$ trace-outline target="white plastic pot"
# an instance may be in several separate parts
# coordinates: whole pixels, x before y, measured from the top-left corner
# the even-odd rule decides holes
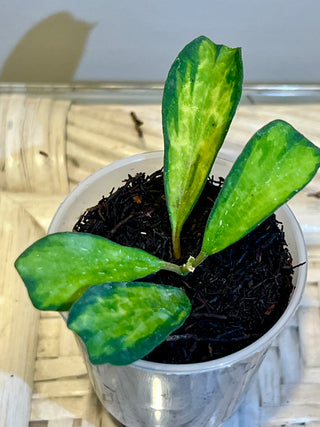
[[[89,362],[84,346],[82,348],[89,374],[95,390],[104,407],[117,419],[128,427],[150,427],[154,426],[169,427],[182,427],[219,426],[230,416],[239,405],[252,377],[257,370],[267,350],[275,338],[284,328],[295,312],[300,301],[306,280],[307,266],[305,264],[295,270],[294,277],[295,288],[286,311],[274,326],[261,338],[247,347],[231,355],[212,361],[194,364],[176,365],[156,363],[140,360],[130,365],[120,367],[107,364],[94,366]],[[163,152],[136,155],[113,163],[98,171],[83,181],[72,191],[59,208],[49,228],[49,232],[70,231],[77,220],[86,208],[96,204],[103,195],[107,196],[112,188],[118,188],[129,174],[133,175],[138,172],[150,173],[162,167],[163,161]],[[300,227],[288,206],[283,206],[276,213],[278,219],[284,223],[285,236],[295,265],[305,262],[307,258],[305,244]],[[218,158],[213,169],[216,176],[225,176],[232,165],[229,161]]]

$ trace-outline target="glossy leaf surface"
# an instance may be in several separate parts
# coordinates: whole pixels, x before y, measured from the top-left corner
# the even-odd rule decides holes
[[[68,319],[68,326],[81,337],[87,348],[90,360],[95,364],[110,363],[116,365],[124,365],[129,364],[145,356],[158,345],[172,332],[183,324],[191,309],[190,301],[182,290],[174,287],[138,282],[118,282],[94,286],[87,290],[84,294],[72,307]]]
[[[170,70],[165,84],[162,105],[163,128],[165,145],[164,174],[166,196],[172,228],[174,244],[178,244],[181,229],[201,193],[217,153],[223,142],[241,96],[243,75],[240,48],[233,49],[223,45],[217,45],[207,38],[202,36],[194,40],[183,49],[174,62]]]
[[[209,217],[205,234],[201,253],[206,256],[218,252],[241,238],[259,224],[306,185],[312,178],[320,166],[320,149],[313,144],[290,125],[283,121],[277,120],[270,123],[258,131],[248,143],[236,161],[226,180]]]
[[[15,264],[18,271],[26,285],[31,299],[36,308],[44,310],[68,310],[73,303],[77,300],[88,287],[108,281],[129,280],[140,278],[160,270],[166,266],[165,262],[141,250],[122,246],[96,235],[81,233],[66,232],[48,235],[36,242],[20,255]]]

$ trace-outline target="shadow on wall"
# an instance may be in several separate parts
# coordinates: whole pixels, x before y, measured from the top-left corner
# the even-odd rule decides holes
[[[76,71],[83,54],[89,34],[95,24],[90,24],[86,22],[77,20],[70,14],[66,12],[61,12],[51,16],[40,22],[28,31],[25,36],[21,39],[4,64],[0,76],[0,81],[5,82],[48,83],[62,83],[71,82]]]

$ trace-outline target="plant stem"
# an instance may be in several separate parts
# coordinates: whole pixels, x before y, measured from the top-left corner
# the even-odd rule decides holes
[[[185,275],[189,274],[189,273],[194,271],[194,267],[193,264],[195,260],[194,257],[190,256],[186,264],[182,264],[184,265],[180,266],[180,270],[183,275]]]
[[[175,264],[168,262],[164,262],[164,269],[174,272],[180,275],[185,275],[189,273],[194,271],[194,269],[204,261],[207,257],[207,255],[201,252],[200,252],[196,259],[190,256],[186,264],[179,266]]]

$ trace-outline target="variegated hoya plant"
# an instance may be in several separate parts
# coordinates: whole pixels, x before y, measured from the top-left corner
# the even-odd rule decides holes
[[[195,39],[182,50],[171,67],[164,88],[162,108],[164,143],[164,174],[165,192],[172,229],[173,248],[177,264],[166,262],[139,249],[122,246],[99,236],[83,233],[64,232],[49,235],[36,242],[23,252],[14,264],[27,287],[32,302],[36,308],[43,310],[69,311],[68,326],[80,336],[87,348],[90,360],[95,364],[109,363],[120,365],[128,364],[145,356],[182,324],[190,313],[191,307],[189,299],[181,289],[136,280],[165,268],[181,275],[189,274],[207,257],[227,247],[247,234],[308,183],[320,167],[320,150],[285,121],[275,120],[258,131],[250,140],[234,164],[215,203],[208,220],[200,253],[194,260],[191,256],[186,264],[179,265],[181,231],[201,193],[218,152],[223,142],[241,97],[243,74],[241,50],[217,44],[202,36]]]

